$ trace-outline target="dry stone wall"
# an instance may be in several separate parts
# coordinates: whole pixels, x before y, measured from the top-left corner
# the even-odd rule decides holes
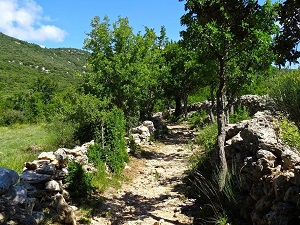
[[[244,219],[252,221],[252,225],[287,225],[300,224],[300,155],[298,151],[284,144],[279,135],[277,120],[269,112],[257,112],[253,119],[236,124],[227,126],[226,149],[226,157],[229,165],[235,165],[242,194],[238,200],[241,215]]]
[[[57,220],[65,224],[76,224],[76,219],[74,213],[75,208],[67,204],[69,197],[65,179],[68,172],[66,161],[71,160],[81,163],[85,167],[87,171],[92,171],[96,169],[88,161],[87,152],[89,145],[93,144],[93,141],[92,141],[81,146],[78,146],[72,149],[61,148],[54,152],[42,152],[38,157],[38,159],[31,162],[26,162],[23,172],[20,176],[15,171],[4,168],[0,168],[0,224],[16,224],[33,225],[38,224],[44,219],[44,215],[43,211],[48,210],[49,214]],[[21,181],[17,183],[19,179]]]

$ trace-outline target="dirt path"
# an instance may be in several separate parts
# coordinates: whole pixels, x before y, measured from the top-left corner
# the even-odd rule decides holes
[[[168,127],[170,131],[168,137],[162,142],[143,146],[141,158],[133,158],[126,171],[132,179],[130,182],[123,184],[121,188],[117,190],[111,190],[104,194],[106,200],[100,209],[105,213],[106,217],[94,217],[91,224],[118,225],[135,225],[139,224],[144,225],[167,225],[171,224],[184,225],[192,224],[193,218],[184,215],[182,209],[193,204],[193,200],[185,199],[180,190],[184,187],[182,183],[182,178],[187,169],[187,161],[192,152],[185,145],[193,136],[192,132],[188,130],[188,127],[183,125],[178,126],[172,125]]]

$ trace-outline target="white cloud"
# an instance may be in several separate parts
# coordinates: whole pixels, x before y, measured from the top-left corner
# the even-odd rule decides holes
[[[50,17],[43,16],[43,11],[42,7],[37,4],[34,0],[0,0],[0,31],[8,35],[22,40],[31,41],[63,41],[66,35],[65,31],[55,26],[43,24],[43,23],[51,21]]]

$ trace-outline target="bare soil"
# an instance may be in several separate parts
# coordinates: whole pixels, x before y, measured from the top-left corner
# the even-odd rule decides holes
[[[123,184],[121,188],[117,189],[109,189],[102,195],[103,203],[99,208],[99,215],[93,216],[91,224],[112,225],[168,225],[172,224],[181,225],[193,224],[193,217],[186,215],[185,209],[194,203],[193,199],[188,199],[182,194],[185,188],[182,180],[188,168],[188,160],[193,152],[187,147],[187,143],[193,138],[193,132],[185,125],[168,125],[169,133],[166,138],[157,142],[143,145],[140,157],[132,157],[131,161],[125,169],[125,173],[131,180]]]

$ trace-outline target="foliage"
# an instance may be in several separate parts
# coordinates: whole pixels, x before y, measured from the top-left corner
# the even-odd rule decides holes
[[[273,82],[272,88],[270,92],[270,95],[278,106],[278,108],[288,115],[289,119],[295,122],[298,127],[300,127],[300,116],[299,118],[300,112],[300,70],[295,70],[297,71],[285,71],[275,78]]]
[[[196,139],[196,143],[204,147],[205,151],[211,151],[215,148],[217,133],[217,125],[215,124],[209,124],[199,131],[199,134]]]
[[[166,67],[168,68],[168,72],[164,74],[161,78],[162,88],[164,92],[164,96],[168,99],[174,99],[176,104],[175,113],[176,118],[180,116],[181,112],[182,99],[186,108],[187,106],[188,96],[196,91],[200,87],[201,75],[199,71],[199,67],[197,63],[197,56],[196,52],[184,47],[181,42],[168,42],[163,52],[164,57],[166,61]]]
[[[299,152],[300,150],[300,135],[299,128],[294,124],[296,123],[290,122],[286,117],[282,117],[279,123],[280,133],[280,135],[283,141],[290,146],[296,148]]]
[[[50,77],[57,81],[58,89],[61,90],[68,86],[77,84],[80,80],[74,75],[78,72],[88,71],[85,67],[87,58],[89,54],[88,52],[82,50],[69,48],[63,48],[51,49],[43,48],[37,45],[33,44],[13,38],[0,33],[0,40],[1,44],[0,49],[1,53],[0,58],[0,98],[6,98],[13,95],[16,92],[29,90],[35,80],[45,76]]]
[[[237,108],[233,114],[232,112],[229,116],[229,122],[232,123],[236,123],[241,121],[244,120],[250,119],[249,113],[247,109],[241,105],[238,105]]]
[[[229,104],[241,91],[241,87],[247,83],[251,82],[254,72],[258,70],[262,70],[270,67],[273,57],[273,53],[271,48],[272,42],[272,36],[277,32],[276,17],[276,11],[270,1],[261,6],[254,0],[245,1],[241,0],[227,1],[215,0],[217,1],[203,0],[187,0],[185,6],[187,13],[181,17],[182,24],[187,26],[187,30],[182,32],[183,40],[193,49],[208,59],[209,65],[212,65],[212,71],[209,77],[215,79],[216,89],[216,101],[218,128],[218,133],[217,164],[219,175],[219,184],[220,190],[224,187],[227,170],[227,166],[224,147],[225,139],[225,125],[228,123],[226,115],[225,98],[226,96]]]
[[[107,113],[104,122],[104,129],[103,136],[98,143],[101,143],[103,147],[102,151],[104,151],[105,161],[109,167],[112,171],[117,173],[121,172],[124,167],[124,163],[129,161],[129,157],[126,150],[125,133],[125,123],[124,116],[123,112],[119,109],[113,108],[114,109]]]
[[[102,127],[101,134],[99,134],[99,138],[98,142],[88,148],[88,156],[90,161],[94,163],[95,165],[100,166],[105,163],[113,173],[120,173],[124,167],[124,163],[129,161],[129,157],[126,150],[125,135],[125,122],[123,114],[120,109],[114,108],[113,110],[105,115]]]
[[[202,128],[206,125],[207,119],[207,113],[205,111],[201,110],[199,111],[198,111],[193,114],[189,117],[188,118],[188,122],[191,126],[192,129],[196,128],[200,129],[198,128]]]
[[[189,96],[188,103],[189,104],[195,103],[198,102],[202,102],[209,99],[210,95],[209,90],[210,92],[209,87],[206,86],[202,88],[197,89],[199,90]]]
[[[53,120],[56,126],[56,129],[61,131],[65,130],[65,126],[69,124],[72,125],[73,129],[73,138],[74,142],[79,141],[79,143],[83,143],[92,140],[96,141],[100,139],[100,132],[105,110],[109,107],[109,103],[105,101],[101,101],[96,97],[90,94],[83,94],[78,91],[70,89],[61,94],[56,96],[54,100],[54,105],[56,106],[54,110],[54,116]],[[71,138],[67,139],[71,140]]]
[[[283,66],[285,66],[286,62],[297,63],[300,53],[297,47],[300,42],[300,30],[299,26],[300,20],[300,2],[295,0],[286,0],[279,3],[279,23],[281,26],[280,33],[276,37],[276,42],[275,49],[277,56],[276,64]]]
[[[64,121],[57,119],[55,119],[49,124],[48,129],[50,133],[53,133],[53,145],[61,148],[66,147],[66,148],[70,148],[74,147],[79,144],[80,144],[78,140],[76,140],[75,135],[76,131],[76,127],[74,125],[71,121]]]
[[[68,185],[68,189],[72,197],[85,197],[91,194],[92,192],[92,186],[91,182],[92,178],[90,174],[87,173],[84,169],[81,164],[73,161],[68,164],[68,173],[66,177],[67,185]]]
[[[128,138],[127,144],[130,150],[130,153],[134,155],[140,155],[141,153],[141,149],[139,145],[137,144],[136,143],[132,135],[130,135],[129,140]]]
[[[145,28],[145,34],[134,34],[131,26],[130,28],[128,19],[119,17],[118,20],[111,25],[107,16],[101,21],[99,17],[95,17],[91,23],[92,31],[86,35],[89,37],[85,39],[84,48],[90,51],[89,64],[92,73],[88,73],[83,76],[84,80],[84,89],[86,93],[90,93],[100,98],[109,98],[114,105],[123,110],[126,118],[131,117],[142,117],[151,115],[154,105],[154,100],[158,97],[159,89],[157,77],[165,70],[161,65],[162,61],[160,50],[163,46],[158,46],[164,38],[165,30],[162,28],[162,37],[157,37],[153,29]]]

